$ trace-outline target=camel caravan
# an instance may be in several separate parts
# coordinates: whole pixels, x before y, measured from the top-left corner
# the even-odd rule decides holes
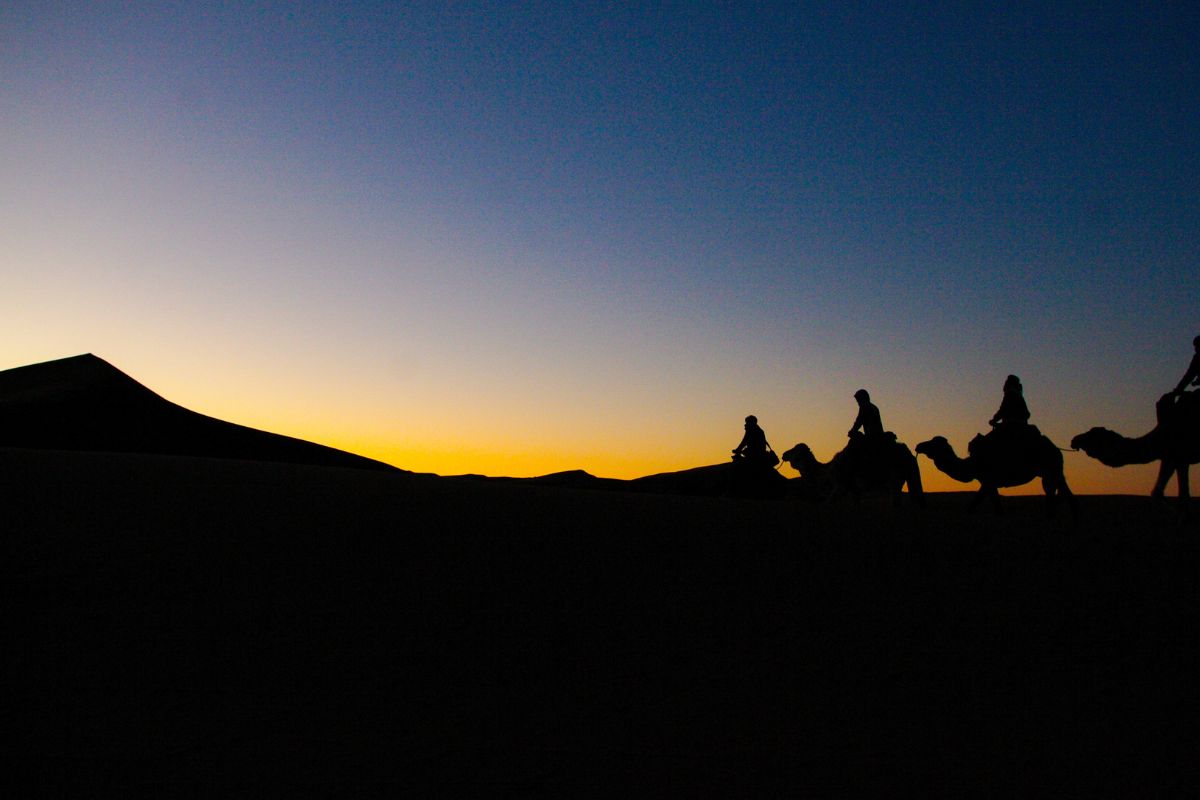
[[[844,495],[857,499],[865,493],[887,492],[896,506],[902,504],[905,488],[912,503],[923,505],[923,491],[917,457],[894,433],[884,430],[878,408],[871,401],[868,391],[860,389],[854,396],[860,411],[848,434],[849,443],[828,462],[820,462],[807,444],[800,443],[776,457],[754,415],[746,418],[746,434],[733,453],[733,488],[768,487],[810,499],[830,501]],[[1062,500],[1076,513],[1078,504],[1065,479],[1063,451],[1031,423],[1019,378],[1010,374],[1004,384],[1002,405],[989,422],[991,432],[975,436],[968,445],[966,458],[959,456],[945,437],[939,435],[915,445],[915,453],[929,458],[937,469],[960,483],[978,482],[980,487],[971,504],[972,509],[986,498],[998,508],[999,488],[1020,486],[1040,478],[1051,515]],[[1181,508],[1186,512],[1189,493],[1188,465],[1200,462],[1200,391],[1187,391],[1187,386],[1200,386],[1200,335],[1193,342],[1195,353],[1189,368],[1175,389],[1160,398],[1156,405],[1157,423],[1153,431],[1132,439],[1098,426],[1072,438],[1070,446],[1111,467],[1160,462],[1160,470],[1151,495],[1161,499],[1172,475],[1177,477]],[[801,475],[789,482],[776,472],[781,459]]]

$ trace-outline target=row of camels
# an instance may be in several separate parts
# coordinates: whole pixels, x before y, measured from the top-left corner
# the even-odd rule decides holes
[[[986,498],[996,504],[1000,488],[1019,486],[1040,478],[1052,514],[1059,500],[1066,500],[1074,512],[1077,503],[1065,479],[1062,450],[1032,425],[1027,432],[997,440],[997,434],[977,435],[969,444],[967,458],[959,456],[945,437],[936,436],[915,446],[916,454],[927,456],[941,472],[962,483],[980,482],[972,507]],[[1156,403],[1157,424],[1152,431],[1133,439],[1097,426],[1072,438],[1070,446],[1111,467],[1160,462],[1159,474],[1151,494],[1160,499],[1172,475],[1177,477],[1179,499],[1185,510],[1189,496],[1189,464],[1200,463],[1200,391],[1178,395],[1170,392]],[[798,444],[780,457],[797,471],[813,495],[831,498],[843,493],[857,496],[864,491],[888,491],[897,505],[906,486],[912,502],[923,503],[923,491],[916,455],[889,433],[889,441],[868,458],[853,443],[825,463],[818,461],[807,444]]]

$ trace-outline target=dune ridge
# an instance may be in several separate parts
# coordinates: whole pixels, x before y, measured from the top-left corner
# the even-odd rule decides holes
[[[0,371],[0,447],[206,457],[409,472],[393,465],[304,440],[259,430],[200,414],[169,401],[99,357],[87,354]],[[472,474],[455,477],[489,481],[525,483],[550,487],[689,495],[716,495],[731,491],[730,462],[628,479],[602,478],[580,469],[532,477],[509,477]],[[776,472],[765,476],[749,493],[776,495],[782,492],[788,480]],[[745,486],[733,488],[735,492],[747,493]]]
[[[96,355],[85,354],[0,372],[0,446],[61,450],[115,452],[208,457],[381,470],[397,470],[394,466],[338,449],[213,418],[168,401]]]

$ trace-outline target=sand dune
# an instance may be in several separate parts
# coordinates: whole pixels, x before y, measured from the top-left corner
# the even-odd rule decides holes
[[[210,457],[370,469],[395,470],[393,466],[333,448],[204,416],[168,401],[98,357],[88,354],[0,372],[0,446]],[[530,478],[490,478],[481,474],[461,477],[574,488],[712,495],[746,490],[731,480],[731,465],[727,463],[629,480],[598,478],[581,469]],[[787,482],[774,472],[764,489],[769,493],[782,491]]]
[[[98,357],[88,354],[0,372],[0,446],[202,456],[386,470],[395,469],[389,465],[328,447],[211,418],[170,403]]]

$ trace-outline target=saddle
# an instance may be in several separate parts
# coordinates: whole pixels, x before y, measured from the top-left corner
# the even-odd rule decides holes
[[[1024,459],[1035,450],[1043,436],[1036,425],[999,425],[985,435],[978,435],[972,439],[968,446],[968,451],[971,457],[989,459],[1002,459],[1007,460]]]
[[[899,440],[894,432],[886,431],[879,435],[869,436],[856,431],[850,437],[844,452],[845,456],[844,469],[849,469],[860,481],[869,486],[882,484],[889,472],[892,449]]]

